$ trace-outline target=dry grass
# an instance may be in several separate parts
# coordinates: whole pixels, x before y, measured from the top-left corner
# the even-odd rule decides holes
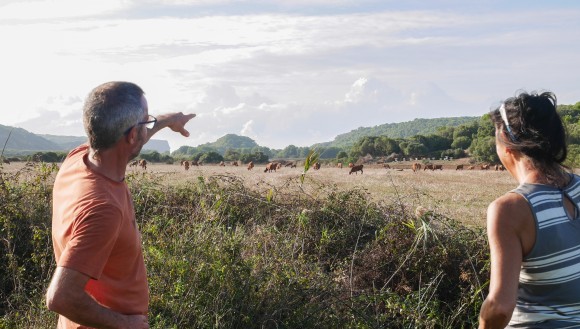
[[[411,163],[400,163],[390,166],[394,169],[386,169],[378,165],[365,166],[364,174],[350,175],[348,167],[342,169],[326,166],[317,171],[311,169],[307,174],[307,179],[304,184],[304,189],[310,193],[315,193],[319,183],[344,188],[360,187],[365,189],[375,201],[395,201],[400,200],[415,207],[421,206],[462,222],[467,225],[485,225],[486,208],[491,201],[517,186],[517,182],[506,172],[471,170],[455,171],[455,164],[445,164],[442,171],[420,171],[415,173],[410,169]],[[193,182],[200,176],[207,177],[218,175],[227,175],[240,177],[248,186],[252,186],[267,193],[270,188],[281,189],[290,181],[298,178],[302,172],[302,168],[283,167],[276,172],[268,173],[263,172],[264,165],[259,165],[249,172],[245,166],[236,167],[232,166],[221,167],[216,165],[192,167],[187,171],[178,164],[149,164],[146,172],[159,177],[170,184]],[[2,166],[5,172],[22,172],[24,163],[14,163]],[[143,172],[142,168],[128,168],[128,172]]]
[[[364,174],[350,175],[348,167],[342,169],[324,166],[319,171],[309,170],[303,188],[309,193],[315,193],[319,184],[332,185],[339,189],[344,188],[360,187],[366,190],[375,201],[401,201],[414,207],[421,206],[462,222],[467,225],[485,225],[486,208],[491,201],[517,186],[517,182],[506,172],[471,170],[456,171],[454,165],[445,165],[444,170],[412,172],[409,164],[400,164],[393,169],[385,169],[377,165],[365,167]],[[170,184],[193,182],[200,176],[226,175],[240,177],[248,186],[252,186],[267,193],[270,188],[284,189],[288,182],[297,179],[302,172],[302,168],[283,167],[276,172],[264,173],[262,165],[255,167],[252,171],[248,171],[245,166],[240,167],[207,165],[198,167],[193,167],[186,171],[180,165],[153,164],[148,166],[147,172],[162,178]],[[130,168],[128,172],[143,172],[141,168]]]

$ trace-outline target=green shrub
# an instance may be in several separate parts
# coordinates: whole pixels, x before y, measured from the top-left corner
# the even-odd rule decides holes
[[[260,182],[249,187],[238,177],[223,175],[196,178],[192,181],[170,186],[149,173],[135,171],[126,177],[133,194],[137,220],[141,231],[150,287],[150,323],[153,328],[431,328],[474,327],[483,297],[481,291],[488,274],[486,237],[479,229],[469,229],[451,219],[429,212],[417,216],[404,204],[372,201],[365,190],[358,188],[342,190],[309,179],[304,183],[298,178],[288,180],[282,187]],[[0,197],[5,205],[0,212],[0,259],[6,266],[0,268],[0,328],[54,326],[55,316],[43,306],[44,292],[54,268],[50,235],[50,186],[56,167],[41,164],[31,170],[28,180],[21,175],[10,178],[2,173]],[[308,185],[313,192],[307,192],[303,185]]]

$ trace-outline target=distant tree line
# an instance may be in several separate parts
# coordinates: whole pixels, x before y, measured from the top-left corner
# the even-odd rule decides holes
[[[495,148],[494,128],[489,115],[485,114],[481,117],[456,126],[443,126],[436,128],[434,133],[425,135],[419,134],[406,138],[393,138],[383,135],[361,137],[350,146],[342,146],[319,144],[309,147],[299,147],[291,144],[282,149],[272,149],[257,145],[250,139],[244,136],[226,135],[213,144],[205,144],[197,147],[183,146],[170,154],[153,151],[142,152],[139,157],[150,162],[171,163],[182,160],[193,160],[205,163],[218,163],[222,161],[233,161],[265,163],[275,159],[304,159],[312,150],[318,153],[321,160],[328,162],[356,162],[362,157],[382,158],[389,161],[399,158],[439,158],[452,157],[456,159],[469,156],[475,162],[499,163]],[[558,111],[566,126],[569,138],[568,145],[569,152],[566,165],[576,167],[580,165],[580,101],[573,105],[558,105]],[[31,155],[14,158],[12,160],[31,161],[60,162],[66,157],[66,152],[37,152]],[[243,147],[231,147],[232,141],[236,142]]]

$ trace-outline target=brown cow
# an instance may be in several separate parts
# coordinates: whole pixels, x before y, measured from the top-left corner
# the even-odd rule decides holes
[[[489,170],[490,166],[489,164],[482,164],[481,166],[481,170]]]
[[[145,159],[141,159],[140,161],[139,159],[139,167],[140,165],[142,169],[146,170],[147,168],[147,161]]]
[[[464,169],[464,165],[462,164],[460,164],[456,166],[456,170],[463,170]]]
[[[234,166],[238,166],[238,162],[237,161],[233,161],[232,164]]]
[[[224,160],[223,162],[222,160],[219,164],[219,166],[225,166]]]
[[[296,163],[294,163],[289,167],[294,168],[298,167],[297,166]]]
[[[247,170],[252,170],[254,166],[254,165],[253,161],[250,161],[247,166]]]
[[[416,163],[418,162],[414,163],[413,162],[412,168],[413,172],[417,172],[417,171],[421,170],[422,165],[420,164],[422,163]]]
[[[190,166],[190,162],[186,160],[184,162],[183,160],[183,165],[185,170],[187,171],[188,170]]]
[[[386,169],[391,169],[390,165],[385,163],[384,165],[383,163],[383,167]]]
[[[339,162],[338,164],[337,162],[337,168],[342,169],[343,165],[343,164]]]
[[[362,164],[360,165],[354,165],[350,170],[349,175],[353,173],[358,174],[358,171],[360,171],[362,175],[363,173],[363,166]]]
[[[439,164],[438,164],[434,165],[434,166],[432,170],[441,170],[443,169],[443,165]]]
[[[351,168],[355,165],[353,163],[349,163],[348,166],[350,168]]]
[[[286,167],[291,167],[291,169],[293,165],[295,168],[294,162],[289,162],[284,165]]]
[[[129,167],[137,167],[137,166],[139,163],[139,161],[137,160],[132,161],[129,165]]]
[[[475,166],[471,165],[473,166],[469,166],[468,169],[469,170],[474,170],[475,168]]]
[[[430,163],[426,164],[425,165],[423,171],[424,169],[424,171],[428,169],[433,170],[434,170],[434,165]]]
[[[272,171],[276,172],[276,170],[278,167],[279,163],[275,162],[271,162],[267,164],[265,169],[264,172],[272,172]]]
[[[315,170],[319,170],[320,168],[320,164],[321,163],[318,162],[314,163],[313,168]]]

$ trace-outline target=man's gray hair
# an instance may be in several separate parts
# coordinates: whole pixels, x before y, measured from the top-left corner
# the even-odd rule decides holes
[[[92,90],[86,99],[83,111],[83,122],[90,146],[94,151],[103,150],[112,147],[122,136],[126,131],[136,125],[145,116],[145,110],[142,105],[141,99],[144,93],[142,89],[134,83],[117,81],[112,81],[100,85]]]

